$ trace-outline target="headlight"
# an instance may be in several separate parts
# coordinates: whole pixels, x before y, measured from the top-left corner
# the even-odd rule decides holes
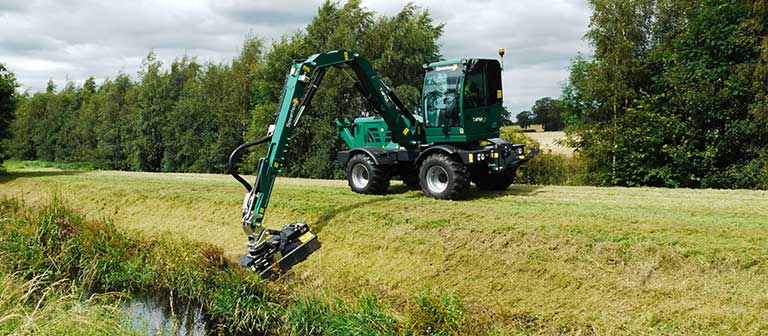
[[[478,161],[482,161],[485,160],[486,156],[486,154],[484,153],[481,153],[477,154]]]
[[[522,147],[518,147],[517,150],[517,154],[519,155],[523,155],[524,153],[524,147],[520,146]]]

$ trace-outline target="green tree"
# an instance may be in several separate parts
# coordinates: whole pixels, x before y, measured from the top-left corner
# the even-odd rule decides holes
[[[689,9],[685,29],[676,34],[673,41],[665,45],[660,57],[653,59],[654,63],[664,65],[662,75],[656,81],[659,98],[655,108],[673,116],[686,127],[672,129],[675,138],[665,151],[681,185],[689,187],[725,187],[732,186],[720,172],[735,169],[761,156],[768,141],[765,128],[754,122],[749,113],[750,108],[757,98],[751,87],[751,68],[759,56],[755,40],[743,38],[750,33],[744,29],[745,20],[749,18],[751,6],[748,1],[717,1],[711,0]]]
[[[211,137],[208,131],[210,123],[209,119],[213,117],[201,84],[201,65],[197,63],[195,59],[186,56],[171,63],[171,71],[164,75],[165,92],[162,92],[162,107],[163,118],[157,119],[161,129],[161,145],[162,151],[161,170],[169,172],[174,171],[188,171],[205,145],[211,142]]]
[[[135,94],[135,85],[127,75],[121,73],[113,80],[106,80],[100,87],[96,95],[91,102],[90,108],[97,112],[98,117],[92,133],[96,142],[96,146],[92,155],[94,163],[101,167],[124,170],[129,168],[127,153],[129,138],[127,134],[131,101],[131,96]]]
[[[30,97],[26,97],[17,104],[15,112],[15,118],[10,127],[11,138],[7,141],[10,152],[10,156],[19,159],[29,160],[37,158],[37,148],[39,143],[35,134],[38,130],[41,120],[37,118],[44,116],[37,112],[42,106],[41,101],[46,95],[41,93],[36,93]]]
[[[752,87],[757,97],[750,108],[750,112],[764,125],[768,124],[768,1],[764,0],[758,0],[753,3],[750,19],[743,23],[743,28],[751,39],[750,44],[754,46],[755,52],[759,55],[756,62],[744,71],[752,72]]]
[[[516,115],[517,123],[517,125],[524,129],[524,130],[528,128],[533,122],[535,116],[534,115],[531,111],[522,111]]]
[[[154,53],[150,53],[143,62],[140,72],[140,83],[132,107],[129,132],[130,144],[128,151],[130,169],[144,171],[161,171],[164,153],[163,142],[163,130],[167,117],[174,105],[170,89],[171,85],[169,76],[161,70],[162,64]]]
[[[588,81],[574,84],[583,86],[578,88],[588,100],[581,105],[584,109],[578,112],[579,117],[574,125],[579,131],[578,146],[588,158],[591,175],[597,184],[621,184],[614,177],[617,171],[616,160],[622,154],[618,152],[619,147],[615,141],[620,132],[617,124],[620,116],[624,114],[638,96],[638,89],[648,81],[648,75],[641,60],[648,50],[653,15],[652,0],[633,0],[629,1],[607,0],[590,0],[593,11],[589,30],[585,36],[595,49],[594,58],[587,74]]]
[[[502,106],[502,110],[501,114],[502,122],[501,120],[502,126],[506,126],[511,125],[515,123],[512,118],[512,112],[508,110],[507,106]]]
[[[227,171],[226,163],[230,152],[243,141],[252,118],[251,113],[256,105],[257,93],[257,77],[263,56],[263,43],[259,38],[251,37],[245,41],[240,55],[233,60],[231,67],[227,68],[218,66],[213,66],[208,68],[205,75],[204,85],[209,98],[214,100],[211,104],[216,116],[215,123],[216,128],[215,139],[203,155],[205,163],[200,163],[210,170],[222,173]]]
[[[6,140],[10,137],[10,126],[13,119],[17,100],[16,88],[18,87],[14,74],[10,71],[2,64],[0,62],[0,165],[1,167],[3,162],[8,156],[8,152]]]
[[[94,154],[97,144],[97,138],[93,132],[99,117],[99,110],[92,103],[92,99],[96,94],[96,85],[94,77],[91,77],[84,82],[83,86],[75,90],[75,97],[74,106],[71,107],[71,116],[67,117],[72,123],[69,130],[68,139],[70,143],[68,146],[72,148],[72,152],[71,157],[67,160],[74,161],[93,162],[95,159]]]
[[[532,112],[534,116],[533,123],[541,124],[545,131],[560,131],[565,127],[562,119],[563,109],[563,103],[559,100],[548,97],[544,97],[536,101],[532,108]]]
[[[44,108],[39,130],[34,134],[38,137],[38,141],[41,145],[38,148],[38,156],[44,160],[49,161],[67,162],[71,160],[75,142],[73,133],[76,122],[76,101],[77,89],[73,82],[67,82],[62,90],[57,93],[46,93],[47,97]]]
[[[765,150],[768,139],[765,120],[761,118],[765,109],[765,1],[709,0],[694,3],[686,1],[636,1],[592,0],[591,4],[594,10],[587,38],[595,48],[595,55],[590,61],[578,56],[572,64],[569,81],[563,88],[564,116],[576,145],[586,159],[593,182],[600,184],[706,187],[756,187],[768,185],[768,161]]]

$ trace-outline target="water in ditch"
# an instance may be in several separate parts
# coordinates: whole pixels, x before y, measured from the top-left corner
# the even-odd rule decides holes
[[[129,315],[131,329],[147,335],[203,336],[207,334],[206,320],[200,304],[176,298],[168,293],[145,293],[136,295],[126,303],[124,308]]]

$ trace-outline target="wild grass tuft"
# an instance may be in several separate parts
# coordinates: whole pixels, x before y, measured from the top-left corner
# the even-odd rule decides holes
[[[395,335],[398,331],[395,317],[387,309],[377,297],[369,294],[362,294],[356,303],[350,305],[340,304],[336,311],[329,316],[327,333],[333,335]]]
[[[448,335],[467,334],[461,332],[465,322],[465,309],[463,301],[458,292],[442,290],[435,292],[433,289],[427,288],[415,298],[416,307],[411,315],[410,328],[412,334],[417,335]]]
[[[97,295],[83,301],[80,300],[80,290],[70,281],[62,280],[51,283],[40,278],[25,280],[16,275],[8,274],[0,277],[0,335],[135,335],[126,326],[125,316],[121,312],[113,300]]]
[[[214,286],[210,287],[210,296],[204,301],[209,314],[216,323],[217,332],[252,334],[259,333],[278,328],[277,323],[282,312],[281,302],[267,291],[265,284],[261,279],[252,274],[248,274],[238,269],[218,273]]]
[[[314,296],[304,297],[294,298],[292,303],[285,313],[286,333],[290,335],[305,335],[309,336],[314,335],[321,335],[325,333],[329,330],[329,320],[332,309],[328,303]]]

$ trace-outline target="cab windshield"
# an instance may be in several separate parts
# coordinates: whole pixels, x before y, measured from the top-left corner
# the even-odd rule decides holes
[[[458,63],[453,65],[441,66],[435,68],[431,71],[427,72],[425,76],[424,93],[424,109],[426,120],[427,127],[451,127],[460,125],[458,99],[458,84],[462,74],[462,70]]]

